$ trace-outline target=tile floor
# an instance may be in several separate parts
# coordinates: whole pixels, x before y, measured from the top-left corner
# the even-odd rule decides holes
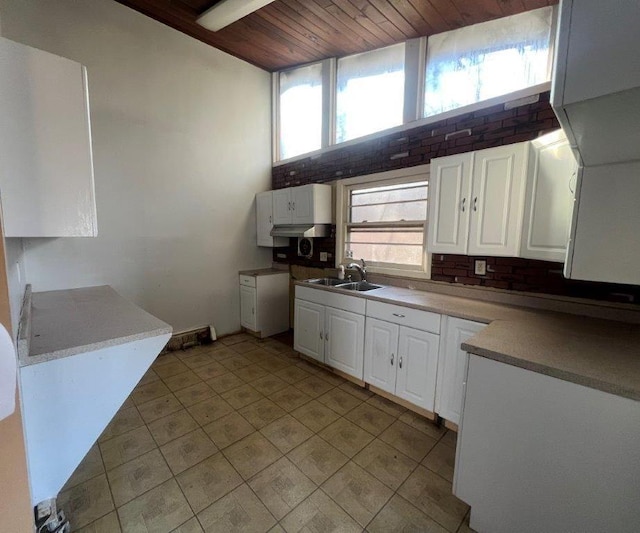
[[[74,531],[98,533],[137,532],[161,533],[168,532],[330,532],[369,531],[468,532],[468,507],[451,494],[456,436],[421,417],[300,359],[288,344],[272,339],[260,341],[241,333],[210,345],[159,357],[130,396],[63,489],[58,501],[69,517]]]

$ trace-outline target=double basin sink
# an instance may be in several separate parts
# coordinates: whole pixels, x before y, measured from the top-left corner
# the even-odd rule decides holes
[[[380,288],[383,286],[372,284],[366,281],[353,282],[342,280],[335,278],[318,278],[314,279],[309,279],[304,281],[309,284],[328,286],[353,291],[358,291],[362,292]]]

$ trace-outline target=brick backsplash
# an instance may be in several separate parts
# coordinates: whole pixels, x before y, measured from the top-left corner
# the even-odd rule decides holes
[[[476,257],[446,254],[433,254],[432,259],[431,280],[512,290],[551,294],[627,303],[640,303],[640,287],[631,285],[611,284],[565,279],[562,273],[564,264],[560,263],[520,258],[502,257]],[[475,260],[482,259],[487,261],[487,275],[476,275],[474,272]]]
[[[537,101],[506,110],[504,104],[494,106],[427,125],[353,144],[314,156],[272,167],[272,188],[276,189],[307,184],[329,182],[339,179],[426,164],[433,158],[532,140],[545,133],[560,127],[549,102],[550,92],[542,92]],[[568,280],[562,276],[563,264],[516,258],[485,258],[491,271],[485,276],[475,276],[474,271],[474,257],[455,255],[434,255],[432,262],[432,280],[475,285],[511,290],[547,293],[612,301],[640,302],[640,287]],[[330,238],[314,239],[314,253],[311,259],[297,257],[297,239],[291,239],[290,247],[273,249],[273,261],[310,267],[333,267],[336,240],[334,227]],[[320,251],[331,253],[331,259],[326,263],[319,260]]]

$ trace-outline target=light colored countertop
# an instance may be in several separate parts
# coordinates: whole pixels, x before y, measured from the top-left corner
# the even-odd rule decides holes
[[[363,293],[309,284],[302,282],[295,282],[299,285],[435,312],[445,315],[490,324],[462,345],[468,352],[533,371],[610,393],[640,401],[640,325],[494,303],[423,291],[388,286]]]
[[[289,274],[288,270],[270,267],[270,268],[255,269],[251,270],[240,271],[238,275],[251,276],[261,276],[281,274]]]
[[[125,299],[109,286],[96,286],[83,288],[32,293],[25,300],[19,338],[19,365],[25,366],[139,340],[172,332],[172,327]]]

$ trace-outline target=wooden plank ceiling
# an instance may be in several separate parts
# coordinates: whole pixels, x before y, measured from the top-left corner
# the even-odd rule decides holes
[[[339,57],[378,48],[400,42],[546,6],[557,4],[558,0],[277,0],[255,12],[217,32],[207,30],[195,22],[198,16],[215,4],[218,0],[115,0],[189,35],[268,71],[274,71],[331,57]]]

